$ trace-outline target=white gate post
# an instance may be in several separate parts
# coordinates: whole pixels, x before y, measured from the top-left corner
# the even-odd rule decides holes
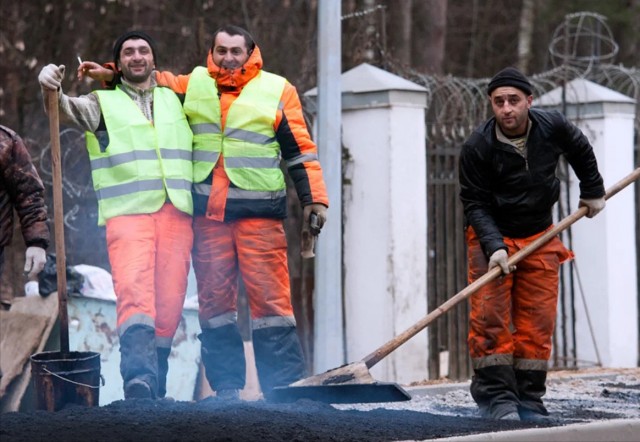
[[[427,313],[426,176],[425,125],[426,88],[367,64],[363,64],[342,74],[342,113],[344,173],[343,194],[343,248],[345,327],[347,362],[358,361],[415,323]],[[428,343],[426,332],[421,332],[370,370],[376,379],[404,383],[427,378]],[[305,95],[315,95],[313,89]]]
[[[576,257],[575,264],[580,280],[575,282],[576,296],[576,347],[579,366],[581,361],[597,362],[597,356],[591,333],[593,332],[602,365],[606,367],[636,367],[638,359],[638,305],[635,224],[635,206],[634,189],[632,184],[608,201],[604,211],[592,219],[583,219],[572,226],[572,247]],[[633,171],[635,101],[624,95],[584,79],[575,79],[566,85],[567,117],[576,123],[590,141],[594,149],[600,171],[608,188]],[[561,104],[561,89],[557,88],[541,97],[533,104],[557,109]],[[570,212],[577,210],[579,195],[578,181],[572,171],[570,188],[571,202]],[[587,311],[594,330],[589,329]]]

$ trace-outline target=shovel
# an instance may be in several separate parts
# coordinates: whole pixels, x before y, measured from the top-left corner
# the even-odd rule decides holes
[[[36,406],[37,410],[57,411],[70,404],[88,406],[99,406],[100,354],[95,352],[69,352],[69,333],[67,301],[66,257],[64,237],[64,221],[62,183],[62,170],[59,127],[58,92],[52,89],[48,92],[48,110],[51,144],[51,153],[53,184],[54,215],[58,308],[60,335],[60,351],[51,351],[34,354],[30,357],[33,380],[35,388]]]
[[[49,125],[50,131],[53,190],[54,219],[57,283],[60,329],[60,352],[63,357],[69,354],[69,341],[67,299],[66,264],[66,256],[64,234],[64,221],[62,183],[62,170],[59,125],[58,91],[48,90],[48,105]]]
[[[402,333],[381,346],[361,360],[332,369],[326,372],[302,379],[287,386],[274,388],[270,400],[276,402],[291,402],[301,399],[308,399],[330,403],[349,403],[386,402],[410,400],[410,395],[397,384],[377,382],[368,370],[453,307],[502,274],[501,267],[494,267],[478,279],[459,292]],[[516,264],[587,214],[587,207],[581,207],[528,245],[508,258],[508,266]],[[608,189],[604,199],[609,199],[631,183],[640,178],[640,168],[636,168],[633,172]]]

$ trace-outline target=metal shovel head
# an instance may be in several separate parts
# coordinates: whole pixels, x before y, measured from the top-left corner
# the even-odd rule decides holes
[[[274,388],[269,396],[269,402],[284,403],[294,402],[298,400],[304,399],[333,404],[362,403],[394,402],[411,400],[411,396],[403,389],[398,385],[394,383],[388,383],[374,382],[376,383],[309,386],[294,386],[278,387]]]
[[[360,403],[406,401],[411,399],[410,395],[395,383],[385,383],[377,382],[371,375],[365,363],[361,361],[341,366],[323,373],[302,379],[287,386],[275,388],[270,395],[269,400],[273,402],[293,402],[300,399],[307,399],[330,403]]]
[[[371,375],[365,363],[360,361],[341,366],[316,375],[304,378],[291,384],[291,387],[331,385],[356,384],[375,383],[376,381]]]

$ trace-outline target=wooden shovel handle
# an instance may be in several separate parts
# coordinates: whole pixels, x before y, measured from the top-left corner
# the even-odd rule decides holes
[[[48,111],[51,146],[51,154],[53,186],[54,222],[57,278],[57,287],[60,325],[60,350],[63,355],[69,353],[69,343],[67,297],[66,266],[66,257],[64,237],[64,219],[62,185],[62,173],[59,125],[58,94],[58,90],[48,90]]]
[[[362,360],[369,369],[427,326],[454,306],[470,296],[486,284],[500,276],[502,272],[500,267],[495,267],[489,271],[445,302],[402,333],[381,346]],[[552,228],[525,247],[508,258],[508,265],[514,265],[520,261],[581,218],[587,214],[587,207],[581,207],[576,211],[562,220]],[[609,199],[631,183],[640,178],[640,168],[636,168],[633,172],[608,189],[604,199]]]

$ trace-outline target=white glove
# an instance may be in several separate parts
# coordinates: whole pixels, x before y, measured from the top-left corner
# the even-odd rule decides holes
[[[33,281],[37,275],[42,271],[45,265],[46,261],[46,253],[44,249],[40,247],[32,246],[26,249],[25,257],[25,261],[24,272],[28,274],[28,278]]]
[[[45,89],[58,90],[60,87],[64,76],[65,66],[61,65],[57,66],[53,64],[49,64],[44,67],[43,68],[38,76],[38,80],[41,86]]]
[[[605,197],[590,199],[579,199],[579,207],[587,207],[588,210],[586,216],[589,218],[593,218],[601,211],[605,208],[606,202]]]
[[[499,249],[492,254],[490,258],[488,266],[488,271],[495,267],[499,266],[504,274],[508,274],[516,269],[516,265],[509,266],[507,262],[508,258],[508,254],[506,250],[502,249]]]

